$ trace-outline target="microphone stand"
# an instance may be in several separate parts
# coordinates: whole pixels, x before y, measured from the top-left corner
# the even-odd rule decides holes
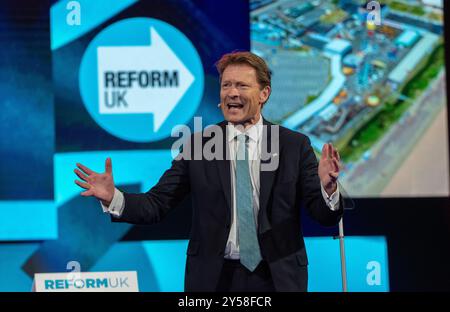
[[[341,266],[342,286],[342,291],[344,292],[348,292],[347,282],[346,263],[345,253],[344,238],[343,218],[343,216],[339,222],[339,234],[338,239],[339,237],[340,251]]]
[[[342,287],[342,292],[348,292],[347,274],[346,263],[345,251],[344,238],[344,234],[343,215],[339,222],[339,236],[334,236],[334,240],[335,239],[339,238],[340,250],[341,269]],[[351,206],[346,206],[345,200],[343,203],[344,207],[342,208],[345,210],[352,210],[355,208],[355,204],[352,199],[345,190],[341,183],[338,182],[340,191],[344,198],[348,200]]]

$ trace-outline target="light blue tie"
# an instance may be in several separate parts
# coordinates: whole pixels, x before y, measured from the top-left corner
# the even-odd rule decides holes
[[[244,134],[237,135],[238,145],[236,161],[236,202],[238,218],[238,229],[240,261],[243,265],[251,271],[254,271],[262,259],[257,236],[252,200],[252,189],[248,158],[248,151],[246,147],[246,138],[249,138]]]

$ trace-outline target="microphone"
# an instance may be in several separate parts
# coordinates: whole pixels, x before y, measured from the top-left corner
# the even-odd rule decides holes
[[[221,107],[221,103],[217,104],[217,107],[220,108]]]

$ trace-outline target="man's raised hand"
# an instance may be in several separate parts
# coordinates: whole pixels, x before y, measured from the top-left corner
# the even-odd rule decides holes
[[[328,143],[323,146],[322,155],[319,162],[318,170],[318,174],[321,182],[324,188],[328,195],[330,195],[336,190],[337,186],[337,181],[339,173],[341,166],[339,152],[335,149],[331,143]]]
[[[79,163],[76,164],[78,168],[74,170],[75,174],[83,181],[75,180],[75,183],[82,188],[86,190],[81,193],[82,196],[93,196],[102,202],[105,206],[109,206],[113,198],[115,189],[112,172],[112,165],[111,158],[107,158],[105,162],[105,173],[97,173],[85,166]]]

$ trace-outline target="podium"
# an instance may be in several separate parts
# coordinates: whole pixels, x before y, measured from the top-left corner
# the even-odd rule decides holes
[[[36,273],[34,276],[32,288],[32,292],[139,292],[137,276],[137,271],[115,271],[113,272],[77,272],[55,273]]]

